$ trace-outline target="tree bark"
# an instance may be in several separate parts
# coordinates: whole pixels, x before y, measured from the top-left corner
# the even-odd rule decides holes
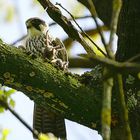
[[[140,7],[139,9],[140,1],[138,0],[133,0],[135,1],[127,0],[123,0],[123,5],[119,19],[118,29],[117,33],[118,37],[118,47],[116,55],[116,60],[119,61],[125,61],[132,57],[137,56],[135,55],[140,54],[140,38],[139,40],[140,34],[140,27],[139,29],[140,23]],[[132,131],[133,139],[135,140],[139,140],[140,138],[140,133],[139,135],[140,129],[140,98],[139,94],[140,88],[140,81],[137,77],[137,73],[132,75],[135,77],[133,84],[130,84],[126,83],[126,79],[130,76],[127,74],[124,75],[124,85],[125,95],[127,103],[127,105],[129,109],[129,119]],[[112,117],[112,121],[115,125],[116,126],[112,125],[112,129],[111,138],[113,140],[124,140],[125,138],[125,132],[123,127],[123,123],[120,118],[119,115],[121,111],[119,108],[119,103],[113,100],[119,100],[117,96],[118,95],[114,95],[112,103],[113,109]],[[106,26],[110,27],[111,16],[112,10],[112,0],[93,0],[93,2],[96,8],[99,17],[104,23]],[[89,6],[86,0],[77,0],[86,6],[88,8]],[[135,58],[135,62],[140,62],[140,57],[136,59]],[[113,89],[115,90],[115,94],[117,94],[117,90]],[[134,92],[130,93],[129,92],[130,90]]]
[[[137,0],[131,1],[124,0],[123,3],[122,11],[121,11],[119,23],[118,30],[118,37],[119,35],[118,46],[117,54],[116,56],[117,60],[122,61],[124,61],[140,53],[140,38],[139,40],[140,32],[140,27],[139,29],[140,23],[140,9],[139,7],[140,1]]]
[[[134,1],[128,0],[124,0],[123,3],[123,5],[120,16],[118,28],[118,47],[117,51],[116,58],[118,61],[125,61],[132,57],[137,56],[135,55],[140,54],[140,38],[139,40],[140,34],[140,27],[139,29],[140,23],[140,9],[139,4],[140,6],[140,1],[138,0],[132,0]],[[136,100],[137,102],[134,108],[130,110],[129,111],[129,119],[132,131],[133,139],[135,140],[139,140],[140,138],[140,110],[140,97],[138,94],[140,90],[140,81],[137,77],[137,73],[134,75],[133,75],[135,78],[134,82],[131,85],[125,82],[124,83],[126,94],[125,93],[126,99],[128,99],[128,96],[135,97],[130,101]],[[118,132],[123,131],[120,127],[116,128]],[[140,58],[139,58],[133,61],[140,63]],[[123,79],[127,79],[129,75],[125,75]],[[115,132],[112,134],[116,135],[115,134],[119,136],[120,135]],[[127,100],[128,107],[130,102]],[[132,93],[130,94],[129,92],[131,89]]]
[[[57,69],[53,66],[47,62],[44,62],[41,58],[33,59],[29,56],[24,53],[20,50],[14,47],[10,47],[2,42],[0,42],[0,82],[9,87],[22,91],[26,95],[32,100],[33,100],[38,104],[45,108],[45,106],[50,107],[50,109],[58,113],[71,120],[78,122],[91,128],[97,129],[100,125],[101,98],[101,93],[102,88],[98,89],[97,87],[100,87],[101,84],[97,84],[92,81],[95,85],[93,89],[88,85],[83,83],[87,80],[77,75],[74,75],[68,72],[66,73],[63,71]],[[96,83],[98,81],[96,77]],[[89,74],[88,77],[89,79]]]

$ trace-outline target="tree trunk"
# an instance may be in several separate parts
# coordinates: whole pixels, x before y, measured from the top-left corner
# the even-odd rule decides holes
[[[134,1],[128,0],[124,0],[123,2],[123,6],[121,12],[119,20],[118,31],[118,48],[116,56],[116,59],[119,61],[125,61],[132,57],[133,57],[140,53],[140,1],[138,0],[132,0]],[[128,107],[130,107],[129,114],[129,119],[133,137],[134,140],[140,140],[140,97],[138,94],[140,90],[140,82],[137,78],[137,74],[132,76],[136,77],[135,78],[135,81],[134,79],[133,84],[128,84],[126,81],[126,77],[127,79],[128,75],[125,75],[124,86],[126,95],[126,99],[131,96],[132,97],[129,101],[128,99],[127,102]],[[123,132],[123,128],[119,127],[114,128],[112,135],[114,135],[113,138],[113,140],[124,140],[122,136],[121,138],[119,134]],[[140,59],[140,58],[139,58],[134,61],[138,62]],[[131,103],[134,105],[133,107],[130,105]],[[132,91],[130,94],[130,90]]]

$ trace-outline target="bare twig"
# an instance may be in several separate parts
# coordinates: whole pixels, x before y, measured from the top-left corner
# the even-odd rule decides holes
[[[24,35],[18,39],[9,45],[14,45],[21,41],[25,39],[27,35]]]
[[[105,56],[107,55],[100,49],[100,48],[90,37],[80,26],[76,21],[74,16],[65,8],[59,3],[56,3],[56,5],[58,5],[68,13],[72,18],[75,23],[81,31],[89,40],[89,42],[90,40],[92,44],[93,43],[98,50]]]
[[[122,122],[125,124],[123,126],[124,128],[126,140],[133,140],[131,131],[129,123],[127,106],[126,105],[124,94],[123,83],[123,79],[121,74],[117,74],[117,78],[118,86],[119,96],[121,108]]]
[[[138,59],[139,57],[140,59],[140,54],[138,54],[128,59],[127,62],[131,62]]]
[[[63,42],[65,45],[68,50],[70,48],[73,41],[71,38],[68,37],[64,39]],[[98,32],[96,28],[92,29],[84,30],[86,33],[87,34],[90,36],[98,34]],[[106,26],[102,25],[104,26],[99,27],[103,29],[102,30],[106,31],[110,31],[109,30]],[[81,34],[85,37],[84,33],[81,32]]]
[[[117,29],[118,19],[119,15],[122,5],[122,0],[114,0],[113,3],[112,19],[111,22],[111,29],[109,43],[107,46],[107,49],[110,57],[114,59],[113,50],[112,52],[113,44],[113,43]]]
[[[83,19],[90,18],[91,18],[91,15],[85,15],[87,16],[75,17],[74,16],[75,20]],[[55,22],[53,22],[48,25],[51,26],[58,24]],[[69,18],[69,20],[73,20],[73,18]]]
[[[113,70],[113,71],[122,73],[126,73],[130,72],[128,73],[139,72],[140,70],[140,64],[136,63],[126,62],[118,62],[114,60],[107,58],[103,58],[99,56],[95,56],[84,54],[80,54],[79,56],[86,58],[88,58],[92,63],[94,62],[98,64],[102,64],[104,66],[108,67],[108,68]]]
[[[90,4],[89,8],[88,8],[95,22],[96,26],[101,38],[103,44],[106,50],[107,47],[107,44],[106,44],[104,36],[102,31],[97,20],[98,16],[94,5],[92,0],[88,0],[89,6]],[[109,56],[108,53],[107,49],[106,51],[108,56]]]
[[[38,137],[38,134],[40,134],[36,131],[38,130],[33,130],[23,119],[19,116],[20,115],[16,113],[18,112],[16,112],[6,103],[2,100],[0,100],[0,105],[1,105],[6,109],[7,109],[20,121],[31,133],[37,137]]]
[[[111,100],[112,94],[113,82],[113,78],[111,77],[107,78],[105,78],[103,84],[103,92],[102,107],[102,112],[101,116],[102,122],[102,134],[103,140],[110,140],[111,129],[110,125],[111,127]],[[104,69],[103,76],[106,77],[106,75],[109,75],[111,71],[107,68],[105,67]]]

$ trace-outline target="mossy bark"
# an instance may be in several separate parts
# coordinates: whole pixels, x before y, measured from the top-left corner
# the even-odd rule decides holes
[[[138,54],[140,54],[140,38],[139,40],[140,34],[140,9],[139,4],[140,6],[140,1],[138,0],[132,0],[134,1],[128,0],[123,0],[123,5],[119,19],[118,29],[117,33],[118,37],[118,47],[116,57],[117,61],[125,61],[134,56]],[[140,97],[139,93],[140,89],[140,81],[137,77],[137,73],[133,75],[135,79],[134,82],[130,84],[126,82],[126,81],[130,75],[126,74],[124,76],[124,84],[125,96],[129,110],[129,119],[132,131],[133,139],[135,140],[139,140],[140,138],[140,133],[139,135],[140,129]],[[113,110],[112,113],[112,126],[111,139],[114,140],[124,140],[125,138],[125,132],[123,127],[123,123],[119,116],[121,111],[120,109],[119,102],[118,104],[119,99],[117,93],[118,88],[116,90],[114,86],[113,92],[112,105]],[[106,26],[110,27],[111,20],[112,6],[112,1],[114,0],[92,0],[95,5],[99,18],[104,22]],[[83,4],[88,8],[89,6],[86,0],[77,0]],[[140,62],[140,58],[134,60],[139,63]]]
[[[134,1],[127,0],[123,0],[123,5],[120,16],[118,28],[118,48],[116,56],[116,59],[119,61],[125,61],[137,55],[138,54],[140,54],[140,38],[139,40],[140,34],[140,27],[139,29],[140,23],[140,9],[139,4],[140,6],[140,1],[138,0],[132,0]],[[129,110],[129,119],[133,137],[134,140],[139,140],[140,138],[140,111],[137,110],[140,110],[140,98],[138,94],[140,90],[140,80],[138,80],[137,75],[137,73],[132,76],[134,76],[134,80],[133,83],[129,84],[127,83],[125,79],[128,79],[129,75],[124,75],[124,84],[125,96],[127,101],[127,105],[132,107],[133,101],[134,99],[136,102],[135,106],[133,109]],[[116,127],[113,132],[115,132],[112,134],[116,135],[116,139],[115,140],[117,139],[117,135],[119,136],[122,130],[122,134],[123,132],[123,127],[119,127],[119,125],[117,129]],[[140,62],[140,58],[136,59],[134,61],[139,63]],[[118,131],[118,135],[116,132],[114,131]],[[118,139],[124,139],[122,138],[118,137],[120,138]],[[131,99],[129,101],[128,98],[129,98]],[[132,97],[134,98],[130,98],[130,97]],[[129,92],[132,91],[131,93]]]
[[[33,59],[29,56],[24,53],[20,50],[14,47],[10,47],[2,42],[0,42],[0,82],[7,86],[24,92],[29,98],[45,108],[45,106],[49,106],[52,110],[59,113],[65,117],[69,119],[80,123],[92,128],[94,127],[96,129],[100,124],[101,97],[101,91],[96,88],[92,88],[79,81],[80,76],[76,75],[76,76],[70,73],[66,73],[63,71],[59,70],[47,62],[44,62],[41,58]]]

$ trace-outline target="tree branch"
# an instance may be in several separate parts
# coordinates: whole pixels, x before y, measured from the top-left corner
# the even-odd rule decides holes
[[[130,126],[129,121],[128,111],[125,99],[125,96],[123,84],[123,79],[121,74],[117,74],[117,78],[118,90],[119,94],[120,102],[121,109],[120,107],[121,111],[121,117],[124,124],[123,123],[123,128],[125,132],[125,136],[127,140],[133,140]]]
[[[9,110],[22,124],[34,135],[37,137],[38,137],[39,133],[38,134],[37,130],[33,130],[26,122],[19,114],[16,113],[18,112],[16,112],[6,103],[2,100],[0,98],[0,105],[4,107],[4,108]]]
[[[106,66],[112,70],[112,72],[125,73],[123,74],[130,73],[139,73],[140,69],[140,65],[139,63],[123,62],[119,62],[111,59],[98,56],[96,56],[85,54],[79,54],[79,56],[81,56],[85,58],[88,58],[89,60],[86,61],[87,64],[87,61],[89,61],[90,64],[91,62],[94,67],[95,63],[98,64],[102,64],[100,65]]]
[[[73,15],[65,8],[59,3],[56,3],[56,5],[58,5],[68,13],[72,18],[74,22],[81,31],[81,35],[82,33],[96,48],[105,56],[107,55],[105,54],[103,50],[102,52],[102,48],[101,50],[100,48],[93,40],[80,26],[76,21]]]
[[[100,126],[99,122],[101,106],[101,95],[98,89],[93,89],[88,87],[83,84],[77,79],[77,75],[75,76],[70,73],[65,73],[62,71],[55,68],[50,64],[46,62],[39,58],[34,60],[18,49],[14,47],[10,47],[2,42],[0,42],[0,82],[3,82],[5,85],[21,91],[25,94],[32,100],[33,100],[38,104],[45,108],[46,106],[53,110],[53,111],[58,112],[66,118],[70,119],[85,125],[91,128]]]

